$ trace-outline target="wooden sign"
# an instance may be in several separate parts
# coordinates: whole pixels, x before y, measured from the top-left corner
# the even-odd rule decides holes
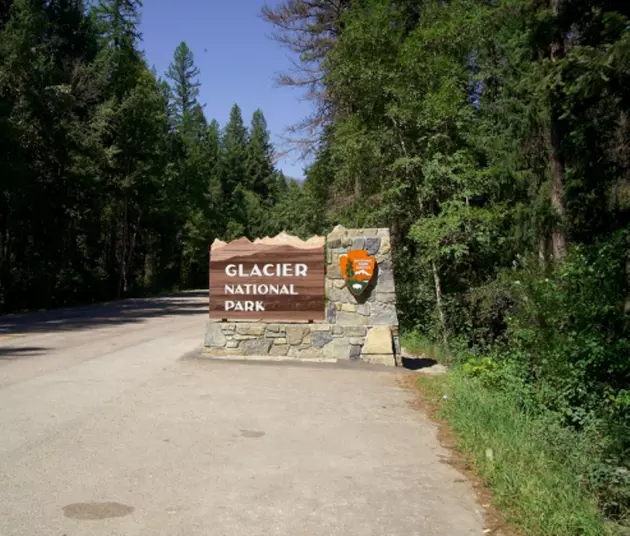
[[[325,320],[325,237],[313,237],[306,241],[282,232],[274,238],[268,237],[252,241],[243,238],[227,243],[215,239],[210,249],[210,319],[263,321],[284,321]]]
[[[374,276],[376,264],[376,259],[365,250],[352,250],[345,254],[340,256],[340,264],[341,272],[346,282],[346,286],[353,295],[358,296],[362,294],[367,287]]]

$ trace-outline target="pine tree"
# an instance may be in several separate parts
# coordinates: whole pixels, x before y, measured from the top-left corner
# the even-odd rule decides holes
[[[248,145],[247,146],[246,169],[248,181],[248,186],[255,194],[259,196],[264,203],[271,205],[277,198],[277,190],[275,182],[276,178],[273,165],[273,153],[270,141],[270,136],[264,114],[259,109],[254,112],[251,123]]]
[[[139,10],[142,6],[141,0],[99,0],[95,8],[95,15],[101,26],[102,35],[107,44],[118,50],[125,48],[133,48],[137,42],[141,37],[138,27],[140,23],[140,15]]]
[[[227,205],[231,203],[231,199],[237,186],[248,187],[245,169],[245,162],[247,151],[247,130],[244,125],[240,108],[235,103],[231,110],[229,120],[224,129],[221,141],[222,151],[222,159],[220,167],[220,174],[223,191]]]
[[[100,33],[101,47],[99,61],[101,65],[101,76],[107,85],[110,93],[120,102],[126,92],[132,89],[145,66],[141,54],[137,48],[137,43],[141,36],[138,29],[140,22],[139,10],[142,6],[141,0],[100,0],[93,10],[93,15]]]
[[[200,73],[199,69],[195,66],[193,53],[183,40],[177,47],[174,53],[174,58],[167,71],[166,76],[170,83],[174,115],[177,122],[181,125],[192,118],[197,109],[200,84],[198,78]]]

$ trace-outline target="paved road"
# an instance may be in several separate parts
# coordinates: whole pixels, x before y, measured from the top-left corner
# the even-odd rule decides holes
[[[424,416],[407,405],[411,395],[399,386],[399,372],[371,367],[245,363],[195,359],[202,339],[207,302],[205,292],[148,300],[133,300],[115,304],[18,317],[0,317],[0,535],[5,536],[117,536],[322,535],[451,536],[483,534],[483,520],[469,483],[441,458],[447,456],[436,440],[435,429]]]

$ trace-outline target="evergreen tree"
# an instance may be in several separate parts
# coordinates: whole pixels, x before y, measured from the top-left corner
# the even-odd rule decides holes
[[[249,140],[247,145],[246,164],[246,169],[248,180],[248,185],[251,190],[263,200],[272,203],[277,196],[276,186],[275,182],[276,178],[273,165],[273,154],[270,140],[270,136],[264,115],[261,110],[256,110],[253,115],[249,132]]]
[[[140,38],[138,27],[140,23],[140,17],[139,10],[143,4],[138,0],[99,0],[94,9],[93,14],[98,26],[101,39],[101,46],[99,62],[102,66],[101,76],[108,85],[109,90],[118,100],[122,99],[125,93],[134,86],[141,70],[144,68],[140,52],[137,49],[137,43]]]
[[[222,152],[219,170],[219,174],[223,198],[223,204],[226,208],[227,218],[227,228],[226,232],[228,237],[235,237],[242,236],[246,231],[246,218],[245,193],[249,187],[245,167],[245,163],[247,151],[247,130],[244,125],[240,108],[235,104],[231,110],[228,123],[224,129],[221,141]]]
[[[198,79],[200,73],[199,69],[195,66],[193,53],[183,40],[177,47],[174,53],[174,58],[167,71],[166,76],[170,82],[174,115],[176,121],[181,125],[190,120],[194,121],[199,112],[197,99],[199,94],[200,83]]]
[[[529,392],[536,393],[526,404],[572,429],[593,425],[607,430],[600,446],[607,460],[578,476],[598,497],[605,513],[621,517],[630,510],[630,486],[604,475],[628,474],[629,406],[612,401],[625,397],[630,376],[627,312],[622,299],[630,295],[627,266],[630,255],[611,253],[630,244],[630,129],[629,124],[630,8],[624,2],[551,0],[443,1],[380,0],[339,4],[340,29],[316,50],[310,50],[326,23],[323,3],[294,0],[263,12],[281,32],[281,40],[297,52],[302,69],[312,74],[327,116],[317,141],[318,150],[302,187],[292,184],[274,210],[277,220],[303,236],[314,227],[330,228],[328,222],[354,226],[387,226],[391,229],[397,287],[397,302],[401,324],[452,348],[464,348],[463,358],[477,352],[492,356],[508,386],[518,386],[518,402]]]
[[[137,42],[141,37],[138,27],[140,23],[140,15],[139,11],[143,3],[139,0],[98,0],[95,10],[95,14],[100,24],[100,29],[106,44],[117,50],[125,48],[130,49],[134,47]]]

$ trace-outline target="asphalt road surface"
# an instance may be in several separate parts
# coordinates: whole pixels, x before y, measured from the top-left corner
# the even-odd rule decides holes
[[[435,426],[408,404],[412,394],[399,386],[400,370],[362,366],[245,363],[198,359],[207,309],[206,291],[15,317],[0,317],[0,536],[77,536],[108,535],[123,536],[318,535],[451,536],[484,534],[483,517],[469,482],[444,460],[449,454],[437,442]]]

